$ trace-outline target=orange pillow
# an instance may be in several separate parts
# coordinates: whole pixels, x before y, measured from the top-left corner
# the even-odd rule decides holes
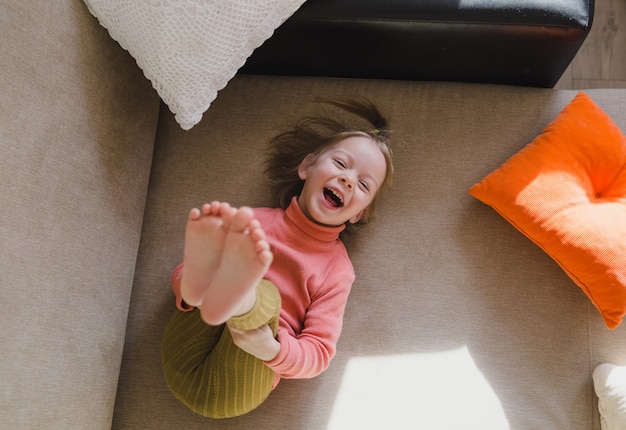
[[[606,113],[599,108],[585,93],[579,93],[545,129],[537,138],[469,190],[470,194],[484,203],[490,205],[503,217],[551,256],[583,291],[601,313],[607,326],[612,329],[618,327],[626,313],[626,138]]]

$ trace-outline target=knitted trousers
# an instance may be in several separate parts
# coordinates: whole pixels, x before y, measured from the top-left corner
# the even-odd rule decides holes
[[[259,359],[245,352],[234,344],[230,332],[226,326],[247,330],[254,329],[268,324],[276,337],[281,306],[280,293],[270,281],[262,280],[257,287],[257,301],[252,310],[244,315],[231,318],[226,324],[219,326],[208,326],[201,318],[199,308],[189,312],[176,311],[167,326],[162,342],[162,363],[164,375],[169,388],[177,398],[193,411],[204,416],[214,418],[226,418],[242,415],[258,407],[268,396],[271,392],[275,374]]]

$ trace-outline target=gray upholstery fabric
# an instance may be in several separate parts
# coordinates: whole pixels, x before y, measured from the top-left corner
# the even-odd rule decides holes
[[[142,222],[159,103],[157,97],[132,60],[93,19],[82,2],[4,1],[0,3],[0,148],[0,306],[3,318],[0,338],[0,429],[105,429],[111,426],[130,293]]]
[[[0,334],[0,429],[204,429],[487,428],[587,430],[600,428],[590,371],[601,361],[626,366],[626,325],[610,332],[585,296],[551,259],[489,208],[469,196],[466,190],[534,138],[577,93],[568,91],[465,84],[247,76],[236,78],[220,93],[201,124],[187,132],[180,129],[140,71],[133,59],[114,42],[79,0],[61,2],[0,0],[0,306],[3,318]],[[347,95],[369,96],[390,119],[395,134],[396,186],[380,206],[379,218],[347,242],[357,273],[336,358],[327,372],[312,380],[282,381],[264,405],[245,417],[215,422],[192,414],[169,393],[160,370],[159,341],[175,303],[169,285],[170,272],[182,258],[184,224],[189,209],[213,198],[253,206],[270,204],[271,197],[263,178],[263,157],[267,140],[316,108],[310,99]],[[626,131],[626,89],[587,92]],[[453,418],[465,420],[462,425],[449,425]]]
[[[352,415],[350,396],[369,395],[349,390],[355,363],[385,363],[384,358],[407,357],[419,368],[427,357],[451,351],[464,350],[495,399],[506,424],[496,428],[600,429],[590,374],[595,365],[603,361],[626,364],[625,327],[610,332],[585,296],[551,259],[488,207],[468,196],[467,189],[534,138],[577,92],[461,84],[245,76],[236,78],[219,96],[200,125],[188,132],[180,130],[168,112],[162,109],[133,293],[113,428],[311,429],[338,428],[339,417]],[[282,381],[264,405],[247,416],[226,421],[211,421],[188,412],[168,391],[160,371],[159,340],[174,305],[169,285],[170,272],[182,258],[183,234],[188,208],[216,198],[237,205],[265,205],[272,201],[264,183],[262,161],[267,140],[303,115],[315,111],[314,98],[352,95],[369,96],[390,119],[395,138],[396,185],[381,205],[378,219],[347,243],[358,275],[348,306],[338,354],[328,371],[314,380]],[[403,392],[388,391],[385,404],[412,405],[398,412],[379,407],[360,410],[361,418],[372,426],[356,425],[350,428],[376,428],[382,422],[390,428],[445,428],[445,413],[438,422],[420,421],[430,413]],[[394,369],[375,365],[372,385],[411,387],[410,395],[422,399],[434,387],[409,372],[404,382],[392,377]],[[624,90],[597,90],[588,92],[625,130]],[[451,398],[466,388],[462,376],[449,393]],[[461,405],[451,401],[441,409],[455,415]],[[466,428],[479,428],[468,421]]]

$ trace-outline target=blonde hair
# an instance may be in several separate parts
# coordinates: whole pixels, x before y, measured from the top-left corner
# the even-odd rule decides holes
[[[391,147],[391,134],[389,130],[387,121],[373,104],[368,99],[351,99],[347,100],[329,100],[323,102],[351,114],[355,117],[350,121],[341,121],[335,117],[325,116],[316,116],[303,118],[290,130],[279,134],[270,141],[269,150],[265,171],[268,176],[279,206],[285,208],[289,205],[293,197],[300,195],[305,182],[298,177],[298,167],[309,154],[316,158],[325,150],[336,143],[350,137],[357,136],[367,137],[379,147],[386,161],[386,176],[379,190],[367,209],[365,216],[360,220],[358,224],[366,223],[373,218],[377,201],[382,193],[391,187],[394,175],[393,158]],[[365,120],[365,125],[357,125],[355,119]]]

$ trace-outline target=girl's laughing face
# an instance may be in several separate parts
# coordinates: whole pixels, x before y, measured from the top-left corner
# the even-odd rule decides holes
[[[368,207],[382,185],[385,178],[387,168],[385,158],[378,146],[372,140],[365,136],[353,136],[342,140],[330,146],[316,157],[311,154],[304,159],[299,168],[299,178],[305,181],[303,189],[298,199],[298,204],[305,215],[313,221],[319,224],[329,226],[339,226],[347,222],[356,223],[364,216]]]

